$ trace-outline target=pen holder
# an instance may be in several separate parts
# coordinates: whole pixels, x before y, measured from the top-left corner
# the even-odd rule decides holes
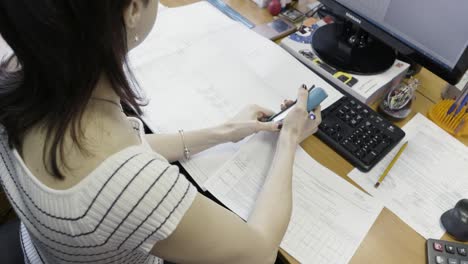
[[[455,101],[456,100],[443,100],[436,104],[429,110],[428,115],[429,118],[440,127],[454,136],[459,137],[468,135],[468,122],[467,105],[456,115],[452,114],[447,114],[448,111]]]

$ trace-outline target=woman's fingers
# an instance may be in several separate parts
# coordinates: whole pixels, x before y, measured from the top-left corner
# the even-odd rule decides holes
[[[298,92],[297,107],[303,110],[307,111],[308,92],[307,87],[304,85],[302,85],[301,88],[299,88]]]
[[[256,116],[257,120],[262,121],[263,121],[269,117],[275,114],[272,110],[259,106],[256,106],[255,112],[256,110]]]
[[[281,105],[281,110],[284,110],[288,108],[296,102],[292,100],[286,99],[286,101],[285,99]]]
[[[267,131],[276,132],[280,130],[280,125],[279,123],[271,122],[256,122],[255,125],[256,126],[255,129],[256,132],[263,131]]]

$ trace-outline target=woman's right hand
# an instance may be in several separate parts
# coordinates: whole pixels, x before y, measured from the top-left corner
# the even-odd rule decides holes
[[[320,106],[314,110],[315,118],[314,120],[311,119],[307,110],[308,94],[307,88],[304,84],[300,89],[299,87],[297,102],[293,109],[291,110],[283,121],[282,132],[291,133],[298,143],[302,142],[304,140],[308,137],[316,132],[321,121],[321,110]],[[286,107],[290,106],[294,102],[286,100],[283,106]]]

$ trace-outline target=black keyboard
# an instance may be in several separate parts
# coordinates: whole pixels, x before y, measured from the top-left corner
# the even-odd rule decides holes
[[[322,111],[322,122],[316,135],[324,142],[361,171],[367,172],[381,160],[405,135],[404,131],[389,122],[366,105],[351,97],[343,96],[342,98],[326,109]]]

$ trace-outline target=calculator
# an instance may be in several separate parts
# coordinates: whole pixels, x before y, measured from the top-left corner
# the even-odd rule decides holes
[[[467,257],[468,246],[462,243],[452,242],[442,240],[432,239],[428,239],[426,247],[427,249],[427,264],[468,264],[468,255]]]

